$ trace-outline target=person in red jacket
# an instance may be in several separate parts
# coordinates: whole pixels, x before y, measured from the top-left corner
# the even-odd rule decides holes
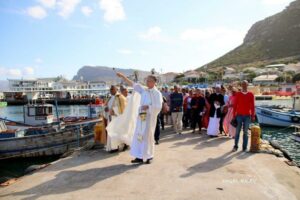
[[[253,93],[248,91],[248,83],[245,79],[242,83],[242,89],[241,91],[236,93],[236,102],[234,106],[233,116],[237,121],[236,133],[235,138],[235,143],[233,149],[233,151],[237,151],[238,148],[239,138],[242,126],[243,126],[243,151],[247,151],[248,139],[248,131],[251,120],[254,121],[255,119],[255,99]]]

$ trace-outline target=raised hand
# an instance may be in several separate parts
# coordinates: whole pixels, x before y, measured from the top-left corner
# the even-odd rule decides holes
[[[122,73],[118,72],[116,72],[116,75],[121,78],[124,78],[124,75]]]

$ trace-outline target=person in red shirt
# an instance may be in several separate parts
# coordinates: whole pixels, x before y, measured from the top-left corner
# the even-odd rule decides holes
[[[233,115],[237,122],[236,132],[235,139],[235,143],[233,149],[233,151],[237,151],[238,148],[239,138],[242,126],[243,126],[243,151],[247,151],[248,141],[248,131],[251,120],[254,121],[255,119],[255,100],[254,96],[252,92],[248,92],[248,83],[245,79],[242,83],[242,89],[241,91],[236,93],[236,102],[234,106],[234,108]]]

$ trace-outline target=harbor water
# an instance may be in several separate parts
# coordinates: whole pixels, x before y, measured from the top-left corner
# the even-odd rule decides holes
[[[278,142],[283,149],[286,150],[295,163],[297,163],[299,167],[300,165],[300,143],[295,141],[292,137],[292,133],[295,131],[294,128],[282,127],[261,127],[262,129],[262,138],[268,141],[274,140]],[[256,105],[262,106],[265,105],[269,105],[267,106],[274,105],[278,105],[292,108],[293,102],[292,100],[274,100],[270,101],[256,101]]]

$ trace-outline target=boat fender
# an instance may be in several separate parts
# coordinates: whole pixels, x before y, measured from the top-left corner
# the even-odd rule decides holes
[[[292,116],[291,120],[293,121],[291,122],[299,122],[300,120],[298,116]]]

